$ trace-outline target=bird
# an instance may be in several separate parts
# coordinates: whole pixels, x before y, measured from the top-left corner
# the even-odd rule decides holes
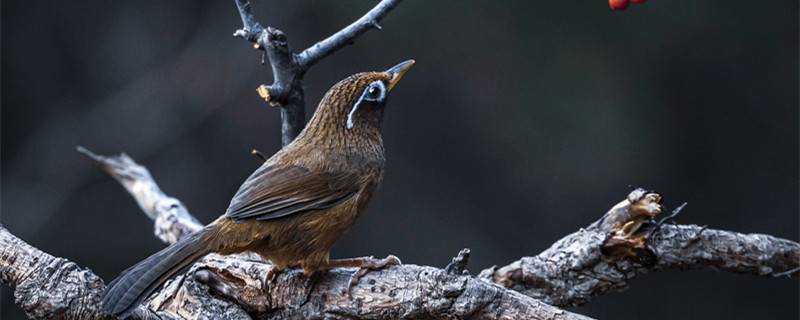
[[[400,264],[399,259],[390,255],[385,260],[369,257],[335,260],[329,258],[330,248],[363,212],[382,182],[385,164],[385,155],[381,132],[381,126],[388,94],[415,61],[407,60],[383,72],[365,72],[354,74],[337,83],[325,94],[307,125],[296,138],[269,158],[244,181],[232,199],[225,213],[203,228],[158,252],[124,271],[106,287],[102,295],[102,305],[105,312],[123,318],[131,314],[142,301],[173,275],[189,266],[205,255],[213,252],[225,255],[252,251],[275,265],[266,277],[265,286],[277,274],[289,268],[302,268],[305,274],[342,267],[359,267],[351,278],[350,286],[369,270]]]

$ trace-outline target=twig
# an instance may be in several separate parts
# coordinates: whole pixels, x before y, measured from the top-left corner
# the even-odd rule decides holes
[[[251,155],[252,154],[259,158],[262,162],[266,162],[268,159],[268,157],[256,149],[254,149],[251,151]]]
[[[673,210],[671,214],[665,217],[658,221],[657,225],[662,225],[666,222],[675,217],[680,213],[687,204],[686,201],[679,206]]]
[[[353,43],[356,38],[371,28],[382,29],[378,23],[395,7],[399,4],[400,0],[383,0],[370,11],[353,23],[338,32],[306,49],[297,56],[298,63],[304,71],[325,57],[347,45]]]
[[[255,43],[254,48],[264,51],[270,62],[274,80],[273,84],[259,87],[259,94],[267,99],[271,105],[277,104],[281,105],[282,132],[282,142],[283,146],[287,145],[301,132],[305,125],[305,105],[302,78],[309,68],[327,56],[347,45],[353,43],[356,38],[371,28],[380,29],[378,22],[386,16],[393,8],[399,4],[400,0],[383,0],[363,16],[348,26],[325,39],[304,50],[299,54],[294,54],[289,45],[285,34],[280,30],[270,27],[264,28],[255,20],[250,3],[246,0],[236,0],[237,7],[243,22],[243,28],[235,31],[233,35]]]

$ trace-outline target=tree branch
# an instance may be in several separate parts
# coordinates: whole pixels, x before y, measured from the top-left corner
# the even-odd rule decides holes
[[[29,318],[42,319],[105,319],[99,312],[100,308],[100,293],[104,286],[103,281],[89,270],[80,268],[74,263],[62,258],[57,258],[33,247],[13,235],[5,227],[0,226],[0,282],[15,288],[16,304],[25,311]]]
[[[0,225],[0,281],[15,289],[16,304],[22,308],[30,319],[56,319],[60,320],[77,319],[107,320],[116,318],[102,312],[101,305],[101,294],[105,287],[103,280],[88,269],[83,269],[73,262],[63,258],[57,258],[30,245],[13,235]],[[132,314],[130,319],[179,319],[167,312],[156,312],[141,305]]]
[[[523,258],[505,267],[486,269],[476,279],[464,272],[470,253],[466,248],[444,269],[412,265],[396,266],[368,273],[352,289],[348,285],[352,269],[337,269],[310,277],[297,270],[281,273],[264,292],[265,277],[272,265],[253,254],[223,256],[212,253],[194,265],[189,272],[172,281],[135,311],[133,319],[233,318],[254,317],[283,318],[297,316],[342,319],[360,318],[367,319],[430,317],[453,318],[475,317],[489,319],[527,318],[538,319],[585,319],[585,317],[555,308],[585,304],[590,298],[626,289],[629,281],[649,271],[668,269],[693,269],[709,267],[727,271],[768,276],[797,275],[800,264],[800,245],[795,242],[764,235],[746,235],[733,232],[707,229],[692,225],[660,225],[653,222],[653,217],[662,211],[660,194],[637,189],[595,223],[562,239],[537,256]],[[28,245],[0,227],[0,279],[16,289],[17,302],[32,318],[103,319],[106,315],[99,313],[99,298],[104,286],[97,276],[62,258],[55,258]],[[178,201],[163,194],[146,169],[125,155],[104,158],[79,147],[79,150],[97,161],[131,193],[148,216],[155,217],[157,234],[165,242],[175,241],[200,225]],[[177,206],[158,206],[159,202],[173,203]]]
[[[563,307],[583,305],[594,297],[627,289],[629,282],[638,276],[651,271],[711,268],[718,270],[766,276],[797,275],[800,264],[800,243],[759,234],[744,234],[728,231],[708,229],[694,225],[658,225],[651,222],[653,217],[662,211],[660,194],[637,189],[595,223],[563,238],[535,257],[526,257],[500,268],[494,267],[482,271],[479,278],[502,285],[553,305]]]
[[[167,244],[171,244],[188,235],[204,227],[195,217],[191,215],[182,203],[177,199],[164,194],[152,177],[146,167],[139,165],[125,153],[109,157],[97,155],[79,145],[76,149],[97,162],[131,194],[148,217],[155,221],[154,230],[155,235]]]
[[[304,50],[299,54],[294,54],[289,46],[286,35],[280,30],[270,27],[264,28],[255,20],[250,3],[246,0],[236,0],[237,7],[243,22],[243,28],[235,31],[233,35],[255,43],[254,48],[266,51],[265,55],[269,58],[274,80],[273,84],[260,86],[257,91],[271,105],[281,105],[282,133],[282,146],[287,145],[301,132],[305,125],[305,105],[302,79],[304,75],[312,65],[346,45],[350,44],[359,36],[371,28],[381,29],[377,22],[383,19],[401,0],[383,0],[371,10],[358,20],[327,38]]]
[[[342,48],[347,45],[352,44],[358,36],[373,28],[381,30],[379,23],[386,15],[400,3],[400,0],[383,0],[377,5],[363,16],[354,22],[338,32],[306,49],[297,56],[298,63],[304,71],[325,57]]]

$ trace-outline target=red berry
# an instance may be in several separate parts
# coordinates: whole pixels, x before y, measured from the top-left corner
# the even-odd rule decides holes
[[[630,0],[631,2],[636,3],[643,3],[647,1],[648,0]]]
[[[609,0],[609,4],[612,9],[615,10],[626,10],[629,5],[629,1],[631,0]]]

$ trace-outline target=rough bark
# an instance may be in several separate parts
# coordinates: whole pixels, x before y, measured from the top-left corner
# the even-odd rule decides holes
[[[15,289],[14,295],[16,304],[25,311],[28,317],[35,319],[106,319],[103,315],[97,312],[100,308],[100,293],[104,286],[103,281],[89,270],[80,268],[74,263],[65,259],[55,257],[31,246],[13,235],[0,225],[0,280]]]
[[[261,290],[264,278],[271,265],[259,261],[235,259],[217,255],[211,255],[193,267],[180,285],[173,284],[175,293],[168,289],[155,298],[152,307],[158,310],[174,310],[188,317],[194,316],[194,308],[185,308],[185,300],[202,302],[209,297],[206,291],[197,288],[210,288],[211,296],[234,302],[253,317],[279,319],[399,319],[426,318],[457,319],[475,316],[481,319],[586,319],[589,318],[555,308],[524,295],[476,279],[466,274],[452,274],[438,268],[412,265],[398,266],[368,273],[348,293],[348,284],[351,274],[356,269],[338,269],[308,277],[298,270],[279,275],[271,284],[268,291]],[[182,299],[169,299],[174,294]]]
[[[764,276],[797,276],[800,263],[800,243],[760,234],[743,234],[735,232],[709,229],[694,225],[655,224],[651,218],[661,212],[660,195],[637,189],[596,223],[563,238],[537,256],[525,257],[506,266],[489,268],[481,272],[479,278],[502,285],[553,305],[563,307],[583,305],[594,297],[627,289],[630,281],[647,272],[671,269],[676,270],[711,268],[721,271],[726,271]]]

